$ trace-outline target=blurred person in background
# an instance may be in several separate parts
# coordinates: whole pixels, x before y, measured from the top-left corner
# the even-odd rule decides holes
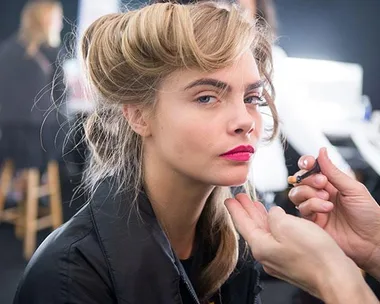
[[[22,11],[19,31],[0,46],[0,128],[1,132],[0,145],[0,159],[1,163],[9,159],[13,161],[15,169],[19,170],[35,167],[43,170],[49,159],[59,159],[60,148],[57,142],[57,133],[60,127],[59,116],[55,102],[61,98],[64,90],[61,73],[56,62],[61,41],[60,36],[63,25],[62,8],[60,2],[51,0],[35,0],[27,2]],[[22,174],[18,174],[15,184],[14,198],[17,200],[21,199],[23,189],[25,185]]]

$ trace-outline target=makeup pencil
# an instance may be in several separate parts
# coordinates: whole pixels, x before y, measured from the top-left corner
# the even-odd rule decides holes
[[[319,167],[318,159],[316,159],[316,161],[314,165],[310,170],[305,173],[301,175],[296,176],[292,176],[288,177],[288,183],[291,184],[299,183],[304,179],[314,174],[321,172],[320,165]]]

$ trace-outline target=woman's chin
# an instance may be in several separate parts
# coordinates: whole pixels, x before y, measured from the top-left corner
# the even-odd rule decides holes
[[[215,184],[218,186],[232,187],[236,186],[240,186],[247,182],[248,178],[248,176],[246,175],[242,175],[240,176],[227,176],[223,178],[222,178]]]

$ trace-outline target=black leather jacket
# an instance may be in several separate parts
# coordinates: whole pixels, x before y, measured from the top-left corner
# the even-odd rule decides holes
[[[153,303],[168,304],[181,304],[184,296],[192,298],[194,304],[199,303],[191,283],[178,259],[173,252],[169,242],[157,221],[149,201],[143,193],[138,199],[139,212],[136,208],[132,208],[125,202],[132,201],[131,194],[126,193],[115,196],[110,181],[103,183],[98,189],[92,201],[81,209],[72,219],[48,236],[38,249],[27,266],[16,293],[14,304],[50,304],[76,303],[101,304],[116,303],[143,304]],[[217,294],[222,304],[250,304],[261,303],[258,294],[260,290],[258,273],[251,257],[248,261],[240,257],[237,268]]]

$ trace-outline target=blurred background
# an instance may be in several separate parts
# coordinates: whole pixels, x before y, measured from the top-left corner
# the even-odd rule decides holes
[[[275,76],[275,84],[278,88],[279,106],[283,119],[282,135],[286,137],[285,150],[279,159],[280,165],[270,167],[268,161],[256,164],[251,176],[263,201],[268,206],[279,204],[292,214],[297,212],[286,199],[287,189],[286,176],[297,171],[296,162],[300,154],[311,151],[315,155],[319,144],[328,144],[341,168],[365,184],[380,203],[380,94],[378,87],[380,76],[380,19],[380,0],[274,0],[276,14],[277,48],[281,50],[281,63]],[[83,93],[80,68],[76,58],[77,42],[85,28],[99,16],[126,8],[133,8],[142,5],[142,1],[94,0],[62,0],[63,20],[60,44],[55,46],[56,52],[50,58],[48,53],[38,52],[35,68],[44,71],[45,80],[31,98],[28,110],[46,96],[55,95],[54,101],[55,105],[50,114],[54,119],[47,118],[42,113],[38,123],[44,123],[48,131],[26,134],[24,130],[32,130],[27,122],[18,134],[9,131],[13,117],[6,113],[8,95],[0,94],[0,155],[1,166],[0,179],[0,303],[11,303],[18,281],[31,254],[53,228],[68,220],[85,203],[79,184],[85,160],[86,147],[82,139],[81,123],[91,109],[91,101],[86,99]],[[0,5],[0,74],[5,74],[10,80],[9,61],[1,59],[13,37],[20,27],[20,17],[27,0],[1,0]],[[292,286],[263,274],[264,285],[263,303],[319,303],[316,299],[304,294]],[[17,90],[28,88],[29,80],[22,75],[14,75],[18,82]],[[368,283],[379,297],[378,284],[367,275]],[[15,139],[22,144],[16,144],[18,151],[8,152],[8,148]],[[273,144],[263,143],[263,151],[273,149]],[[53,82],[55,88],[50,95],[46,85]],[[34,141],[33,150],[28,149],[25,143],[30,140]],[[38,212],[30,212],[31,204],[37,205]],[[54,66],[54,71],[48,70],[47,66]],[[28,163],[28,156],[33,160],[33,164]],[[44,141],[47,148],[40,149]],[[36,78],[33,73],[27,77]],[[254,173],[260,171],[260,178]]]

